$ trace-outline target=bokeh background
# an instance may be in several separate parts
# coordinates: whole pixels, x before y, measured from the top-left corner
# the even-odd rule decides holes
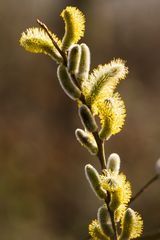
[[[62,37],[64,32],[64,25],[62,20],[59,16],[60,12],[68,5],[76,6],[82,10],[86,16],[86,32],[83,41],[89,45],[92,53],[92,69],[100,63],[105,63],[114,58],[120,57],[126,60],[130,71],[127,80],[121,82],[119,89],[127,108],[127,120],[122,132],[112,138],[106,145],[107,156],[113,152],[119,153],[122,160],[122,169],[132,183],[134,193],[151,177],[155,174],[155,162],[160,156],[160,9],[160,0],[87,0],[83,1],[45,0],[28,0],[18,1],[1,0],[0,5],[0,135],[0,240],[49,240],[53,239],[60,240],[86,240],[88,223],[96,217],[97,208],[102,204],[96,198],[89,187],[84,175],[84,165],[90,162],[99,169],[98,161],[77,143],[74,134],[75,129],[82,126],[77,115],[77,109],[74,103],[62,92],[56,77],[56,65],[52,60],[45,56],[30,54],[20,47],[18,42],[22,31],[31,26],[37,26],[36,18],[42,19],[58,36]],[[160,228],[160,195],[159,180],[138,199],[131,206],[141,213],[145,222],[144,232]]]

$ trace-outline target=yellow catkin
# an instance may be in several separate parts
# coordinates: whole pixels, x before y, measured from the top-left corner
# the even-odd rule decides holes
[[[80,10],[75,7],[68,6],[67,8],[63,10],[60,16],[62,17],[65,23],[65,32],[64,36],[62,40],[62,50],[67,50],[72,44],[77,43],[84,34],[85,28],[85,18],[83,14]]]
[[[110,238],[103,234],[103,233],[100,227],[98,220],[93,220],[91,224],[89,226],[89,235],[90,235],[92,240],[109,240]]]
[[[95,69],[93,71],[89,76],[89,78],[84,81],[83,80],[82,88],[88,104],[91,105],[96,101],[104,101],[106,98],[111,97],[116,87],[120,80],[125,79],[126,76],[128,72],[128,68],[125,66],[125,62],[123,60],[119,59],[114,59],[116,60],[112,60],[109,64],[101,65],[100,65]]]
[[[43,29],[39,28],[30,28],[23,32],[21,37],[20,40],[20,44],[25,50],[30,52],[33,53],[40,53],[48,55],[53,58],[59,62],[63,61],[62,60],[62,57],[54,46],[51,40],[47,34]],[[61,46],[61,41],[57,38],[55,34],[52,33],[52,36],[55,41],[60,48]]]
[[[122,229],[121,233],[120,240],[131,239],[137,238],[138,237],[142,234],[143,228],[143,222],[141,216],[136,212],[130,208],[128,208],[125,212],[123,217],[121,221],[121,229]]]
[[[99,115],[101,121],[101,125],[102,127],[100,133],[100,137],[103,139],[107,139],[112,135],[114,135],[121,131],[122,127],[124,124],[125,119],[126,115],[126,111],[124,103],[121,98],[119,94],[120,93],[114,93],[113,96],[107,99],[103,102],[97,102],[93,107],[93,112],[94,112]]]
[[[117,211],[116,215],[116,219],[120,219],[124,212],[126,208],[125,207],[129,202],[130,201],[132,192],[131,191],[131,187],[130,183],[126,180],[126,176],[122,173],[121,173],[117,175],[117,173],[113,172],[110,170],[106,170],[105,169],[104,174],[100,175],[101,183],[102,188],[109,192],[111,196],[110,206],[115,212],[115,210]],[[121,207],[122,206],[124,207]]]

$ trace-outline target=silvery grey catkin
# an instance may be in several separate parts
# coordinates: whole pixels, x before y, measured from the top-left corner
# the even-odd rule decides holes
[[[87,148],[89,152],[93,155],[96,155],[98,151],[98,148],[96,143],[94,139],[94,137],[92,140],[88,133],[81,129],[76,129],[75,134],[77,139],[80,143],[83,146]]]
[[[95,132],[97,129],[98,128],[95,120],[93,115],[92,114],[90,110],[87,106],[83,104],[83,106],[82,104],[79,108],[79,114],[81,121],[83,125],[87,130],[87,131],[91,132]]]
[[[105,205],[101,207],[98,210],[97,217],[101,228],[104,234],[110,237],[112,237],[114,234],[113,228],[112,228],[110,216],[108,210],[106,206]]]
[[[79,88],[75,85],[70,76],[66,67],[62,64],[60,65],[59,66],[57,70],[57,75],[61,86],[64,91],[72,100],[76,100],[80,98],[81,94],[81,92]]]
[[[120,158],[118,154],[114,153],[110,154],[110,155],[107,162],[107,169],[109,169],[113,172],[117,174],[119,173],[120,167]]]
[[[85,173],[86,177],[90,184],[90,185],[94,191],[97,196],[101,199],[105,199],[107,195],[106,191],[101,187],[100,179],[99,175],[97,171],[91,164],[87,164],[85,167]]]
[[[90,51],[88,46],[84,43],[83,43],[79,46],[81,46],[81,56],[80,61],[78,74],[77,76],[79,80],[84,80],[88,79],[88,75],[90,70]]]
[[[81,49],[80,45],[76,44],[74,45],[69,49],[68,54],[68,70],[71,74],[76,75],[78,72],[79,65],[80,61],[81,53]]]

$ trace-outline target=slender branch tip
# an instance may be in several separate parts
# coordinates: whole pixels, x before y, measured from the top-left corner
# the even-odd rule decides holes
[[[65,54],[60,48],[54,39],[52,33],[51,32],[45,24],[38,19],[37,18],[37,22],[40,26],[47,34],[51,40],[54,46],[60,54],[61,55],[63,59],[64,65],[67,65],[67,59]]]
[[[151,179],[148,179],[150,180],[146,182],[141,188],[131,199],[130,204],[138,198],[145,190],[159,178],[159,174],[155,174]]]

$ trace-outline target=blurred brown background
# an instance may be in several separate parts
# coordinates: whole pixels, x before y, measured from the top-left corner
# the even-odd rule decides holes
[[[130,71],[128,78],[120,84],[119,89],[127,108],[127,120],[122,132],[110,139],[106,146],[107,157],[112,152],[120,153],[122,161],[122,169],[127,175],[133,186],[134,193],[154,174],[154,163],[160,156],[160,93],[160,0],[87,0],[83,1],[45,0],[27,0],[19,1],[0,0],[0,27],[1,31],[0,44],[0,240],[62,240],[84,239],[87,234],[87,227],[90,220],[96,217],[97,208],[102,204],[96,198],[89,187],[84,175],[84,165],[89,162],[99,167],[96,159],[91,157],[77,142],[74,136],[74,132],[77,127],[81,127],[75,104],[62,92],[56,77],[56,64],[46,56],[29,54],[20,47],[18,42],[22,31],[31,26],[37,26],[36,18],[41,19],[62,38],[64,26],[59,15],[62,9],[69,5],[76,6],[82,10],[86,16],[86,29],[85,38],[81,40],[85,42],[90,46],[92,57],[92,68],[101,63],[105,63],[114,58],[120,57],[126,60]],[[160,191],[158,181],[138,199],[132,205],[134,209],[141,212],[145,222],[145,232],[156,229],[160,226]]]

